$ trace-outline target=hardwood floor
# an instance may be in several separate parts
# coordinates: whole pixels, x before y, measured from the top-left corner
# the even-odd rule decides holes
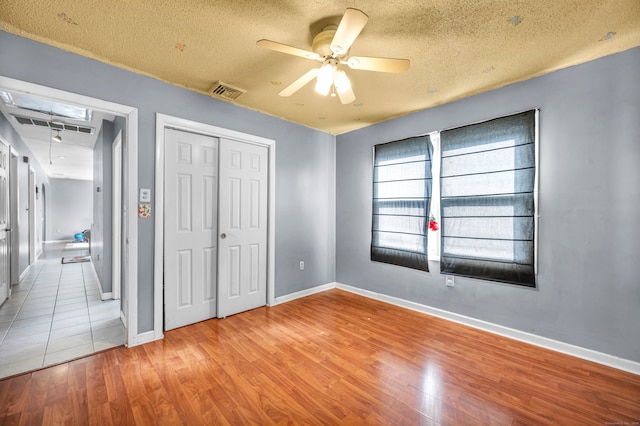
[[[188,424],[271,424],[498,425],[532,425],[551,424],[574,425],[637,424],[640,419],[640,376],[627,373],[338,290],[331,290],[271,308],[261,308],[219,320],[211,320],[167,332],[165,339],[129,349],[118,348],[60,365],[0,381],[0,424]]]

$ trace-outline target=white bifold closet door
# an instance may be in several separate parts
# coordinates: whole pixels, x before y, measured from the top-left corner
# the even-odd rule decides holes
[[[266,305],[267,261],[268,150],[266,147],[221,138],[220,143],[219,245],[218,317],[223,317]]]
[[[215,317],[223,317],[266,305],[267,256],[268,149],[263,146],[168,129],[165,130],[164,279],[165,331]]]
[[[217,313],[217,266],[218,146],[218,138],[169,129],[165,129],[164,255],[164,293],[165,331],[215,317]]]

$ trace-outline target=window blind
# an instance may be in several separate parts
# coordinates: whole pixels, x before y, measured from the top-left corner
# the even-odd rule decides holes
[[[373,200],[371,260],[403,266],[428,272],[427,244],[428,228],[428,219],[431,197],[431,165],[433,149],[428,135],[378,145],[374,147]]]
[[[441,273],[457,275],[535,287],[534,252],[535,220],[534,190],[536,171],[535,147],[536,137],[535,110],[441,132],[441,167],[440,178],[441,200]]]

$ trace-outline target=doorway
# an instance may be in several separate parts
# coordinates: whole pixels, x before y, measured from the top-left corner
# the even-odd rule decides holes
[[[27,93],[31,95],[71,104],[84,106],[91,109],[103,111],[125,119],[125,128],[127,148],[125,161],[127,169],[122,172],[127,176],[126,189],[123,198],[124,203],[123,210],[135,212],[135,209],[128,209],[127,205],[135,205],[137,200],[137,145],[138,133],[137,129],[138,113],[136,108],[59,90],[22,81],[0,76],[0,89],[18,93]],[[126,291],[130,296],[127,301],[128,306],[124,308],[129,314],[125,324],[127,337],[125,342],[129,346],[134,346],[154,339],[146,335],[142,338],[138,337],[137,316],[137,259],[138,255],[137,216],[128,214],[125,219],[126,223],[127,236],[125,244],[121,244],[120,251],[126,253],[126,260],[124,264],[124,272]],[[31,241],[35,242],[36,234],[30,240],[29,256],[35,256],[35,247],[32,247]],[[28,186],[35,192],[35,183]],[[31,229],[35,232],[35,225]]]
[[[275,276],[274,272],[275,222],[274,218],[275,208],[274,198],[275,180],[275,141],[268,139],[161,114],[156,114],[156,206],[165,206],[165,180],[166,172],[165,167],[166,129],[172,129],[189,133],[193,133],[219,140],[226,140],[230,143],[238,143],[242,146],[262,147],[263,163],[257,162],[255,153],[249,155],[247,164],[257,167],[261,163],[265,174],[262,205],[264,209],[264,216],[266,228],[266,239],[263,246],[264,266],[264,280],[265,296],[260,296],[259,306],[273,304],[275,299],[273,285]],[[154,287],[155,291],[154,312],[154,330],[158,333],[162,333],[165,310],[163,296],[165,289],[164,277],[166,272],[164,263],[166,246],[165,235],[165,212],[161,209],[157,209],[155,227],[156,240],[154,250]],[[249,243],[254,247],[254,258],[245,260],[245,264],[256,264],[254,271],[258,271],[260,250],[253,243]],[[225,239],[227,233],[219,231],[215,243]],[[248,278],[248,282],[257,283],[257,276]],[[227,281],[236,283],[234,275]],[[221,316],[219,312],[212,316]],[[217,276],[224,276],[221,271]],[[238,152],[243,150],[234,150]]]

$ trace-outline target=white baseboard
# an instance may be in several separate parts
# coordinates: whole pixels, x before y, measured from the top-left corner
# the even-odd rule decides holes
[[[640,363],[555,340],[469,317],[455,313],[421,304],[339,283],[336,283],[336,288],[384,302],[441,318],[506,337],[590,361],[635,374],[640,376]]]
[[[101,285],[99,277],[96,270],[95,271],[95,266],[92,260],[90,261],[91,269],[93,272],[100,295],[101,300],[104,300],[113,299],[113,293],[111,292],[104,292]]]
[[[18,283],[22,282],[24,278],[25,278],[29,271],[31,267],[31,265],[28,265],[25,269],[19,276]]]
[[[336,282],[332,282],[311,288],[275,298],[275,302],[270,306],[275,306],[279,304],[288,302],[290,301],[308,296],[325,291],[336,288],[337,284]]]

